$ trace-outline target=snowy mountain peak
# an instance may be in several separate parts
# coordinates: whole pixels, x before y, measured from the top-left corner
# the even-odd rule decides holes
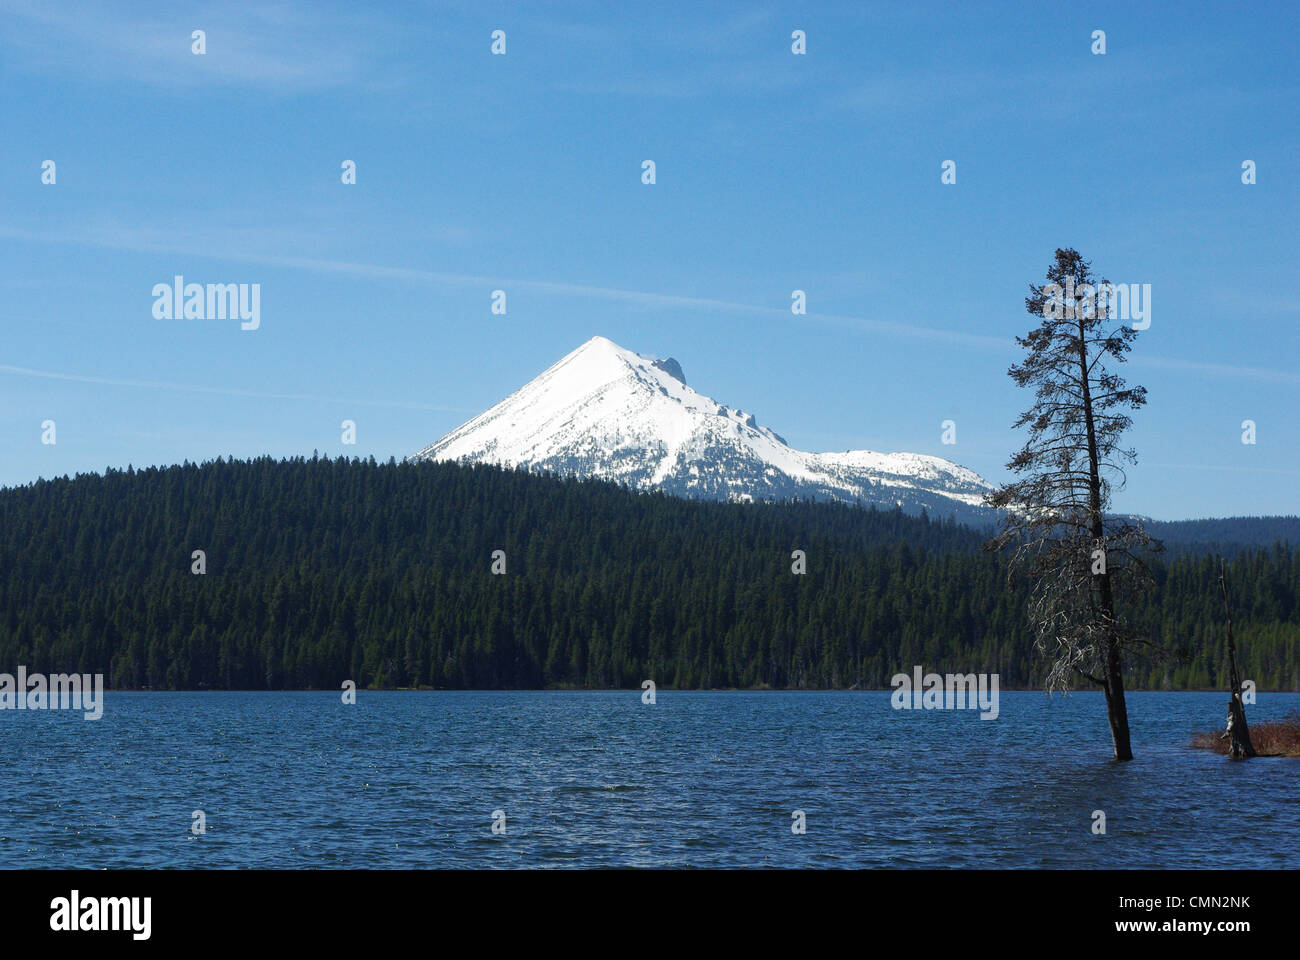
[[[968,516],[991,486],[975,473],[941,458],[917,454],[859,451],[808,453],[792,449],[777,433],[759,425],[754,415],[721,404],[689,387],[679,362],[635,353],[602,336],[594,336],[505,399],[417,453],[411,458],[481,462],[614,480],[639,489],[658,488],[682,496],[718,499],[806,498],[851,500]]]
[[[622,376],[627,368],[638,370],[653,369],[674,379],[684,386],[686,382],[684,373],[678,361],[672,358],[661,359],[651,356],[638,354],[619,346],[604,336],[594,336],[542,374],[543,378],[555,370],[569,369],[572,376],[574,370],[581,370],[589,377],[594,379],[606,374],[613,379]]]

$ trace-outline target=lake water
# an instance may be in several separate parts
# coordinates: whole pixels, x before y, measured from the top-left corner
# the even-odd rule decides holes
[[[386,868],[462,867],[844,867],[1281,868],[1300,864],[1300,759],[1258,759],[1240,764],[1187,746],[1193,731],[1222,726],[1227,701],[1223,694],[1135,693],[1129,696],[1135,762],[1113,764],[1101,694],[1002,693],[1000,718],[982,722],[974,711],[894,711],[885,692],[660,692],[656,705],[643,705],[639,692],[360,692],[354,706],[332,693],[108,693],[102,720],[87,723],[78,712],[0,712],[0,857],[5,867]],[[1257,722],[1300,708],[1300,694],[1263,694],[1247,716]],[[192,812],[206,812],[207,834],[191,833]],[[1107,835],[1092,834],[1092,812],[1106,813]],[[791,833],[794,810],[805,812],[807,834]],[[506,833],[492,834],[493,811],[504,811]]]

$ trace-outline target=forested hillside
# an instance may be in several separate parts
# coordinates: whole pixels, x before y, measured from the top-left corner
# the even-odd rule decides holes
[[[1270,516],[1266,517],[1240,517],[1175,521],[1150,521],[1145,525],[1150,534],[1162,540],[1169,554],[1217,552],[1229,557],[1246,550],[1271,547],[1280,539],[1292,545],[1300,545],[1300,516]]]
[[[103,672],[116,688],[336,688],[348,678],[362,686],[505,687],[636,687],[647,677],[666,687],[880,687],[915,664],[939,671],[999,672],[1004,687],[1038,684],[1022,593],[1007,591],[1002,558],[979,550],[983,535],[955,524],[834,504],[722,504],[635,493],[614,486],[453,464],[266,458],[93,474],[0,491],[0,670]],[[1137,688],[1219,687],[1225,667],[1216,559],[1186,554],[1157,567],[1158,588],[1141,618],[1171,654],[1131,665],[1129,683]],[[1300,563],[1293,548],[1277,546],[1234,556],[1229,573],[1243,674],[1263,688],[1300,689]],[[793,550],[806,551],[807,574],[791,573]],[[195,550],[206,553],[206,574],[191,573]],[[491,573],[495,550],[505,551],[505,575]]]

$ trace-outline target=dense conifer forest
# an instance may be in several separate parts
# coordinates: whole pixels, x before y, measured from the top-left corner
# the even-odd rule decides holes
[[[349,678],[360,686],[453,688],[634,687],[651,678],[663,687],[887,687],[891,676],[917,665],[940,672],[998,672],[1004,688],[1040,683],[1021,588],[1006,588],[1005,558],[979,549],[985,534],[948,522],[837,503],[726,504],[633,493],[612,485],[452,464],[264,458],[85,475],[0,490],[0,670],[103,673],[111,687],[139,689],[336,689]],[[1223,687],[1226,668],[1216,557],[1184,535],[1180,549],[1155,563],[1156,590],[1134,617],[1151,629],[1152,656],[1129,665],[1129,685],[1152,690]],[[1293,547],[1236,542],[1231,530],[1207,521],[1214,547],[1227,554],[1242,675],[1264,689],[1300,690],[1300,562]],[[806,574],[791,573],[795,549],[806,552]],[[491,572],[496,550],[504,551],[505,574]],[[197,550],[205,553],[206,573],[192,573]]]

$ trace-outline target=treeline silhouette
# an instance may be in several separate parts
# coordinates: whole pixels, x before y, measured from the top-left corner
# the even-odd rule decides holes
[[[1270,547],[1279,540],[1295,545],[1300,543],[1300,516],[1241,517],[1185,520],[1181,521],[1151,521],[1145,524],[1149,533],[1163,542],[1169,555],[1216,552],[1229,557],[1244,550]]]
[[[729,504],[634,493],[617,486],[476,466],[312,458],[215,462],[84,475],[0,490],[0,671],[99,672],[118,689],[336,689],[347,679],[361,686],[463,688],[636,687],[649,678],[666,687],[888,687],[890,676],[913,669],[999,673],[1004,688],[1039,683],[1021,587],[1007,589],[1004,557],[980,551],[983,534],[951,522],[829,503]],[[1216,558],[1186,553],[1155,566],[1157,589],[1137,617],[1169,653],[1131,664],[1128,682],[1135,688],[1180,689],[1222,686],[1226,667]],[[1300,689],[1300,564],[1291,546],[1238,550],[1228,564],[1242,674],[1264,689]],[[805,551],[807,573],[791,573],[795,550]],[[490,572],[496,550],[504,551],[505,575]],[[206,574],[191,572],[197,550],[206,554]]]

